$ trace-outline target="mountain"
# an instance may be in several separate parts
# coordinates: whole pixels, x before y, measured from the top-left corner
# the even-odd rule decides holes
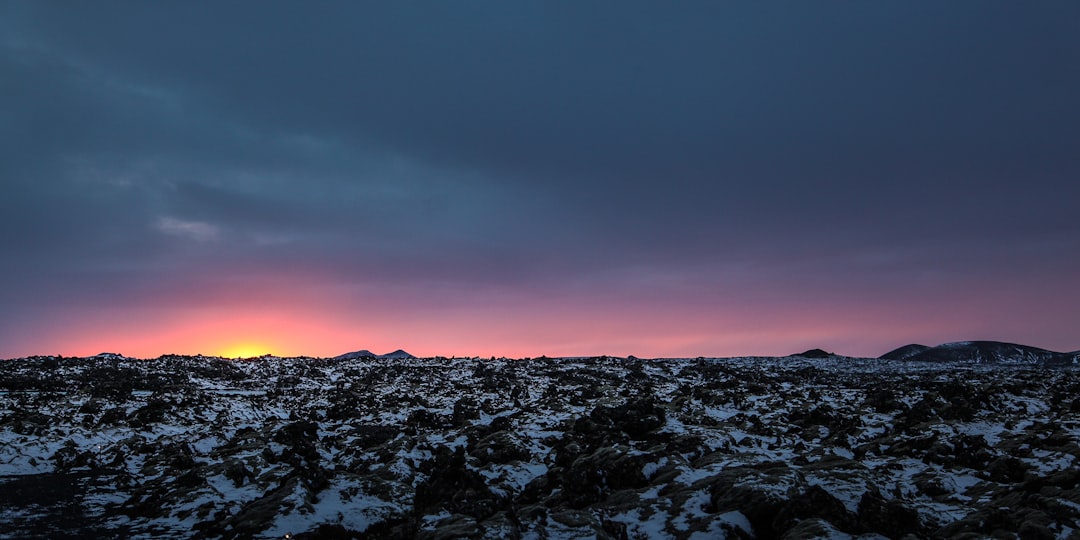
[[[385,359],[415,359],[416,357],[405,351],[401,349],[399,349],[392,352],[378,356],[378,358]]]
[[[904,360],[916,354],[922,353],[931,347],[919,344],[909,344],[888,352],[880,356],[879,359],[894,360]]]
[[[789,357],[798,357],[814,359],[819,359],[832,358],[836,356],[836,355],[823,350],[818,348],[816,348],[801,353],[789,355]]]
[[[416,357],[401,349],[396,350],[392,352],[380,355],[375,354],[365,349],[357,351],[351,352],[336,356],[331,359],[336,360],[348,360],[372,358],[385,359],[415,359]]]
[[[123,360],[128,358],[122,354],[110,352],[101,352],[96,355],[92,358],[103,360]]]
[[[1017,344],[993,341],[968,341],[942,344],[902,358],[910,361],[933,362],[1014,363],[1072,363],[1073,355],[1066,353],[1060,353],[1039,348]]]
[[[367,358],[374,358],[378,356],[369,351],[365,349],[366,350],[361,350],[347,353],[343,354],[333,357],[333,360],[349,360]]]

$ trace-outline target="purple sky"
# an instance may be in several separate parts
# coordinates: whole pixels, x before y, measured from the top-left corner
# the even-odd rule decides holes
[[[253,348],[281,354],[330,355],[361,348],[382,352],[401,347],[417,354],[712,356],[791,353],[814,347],[873,357],[899,345],[977,339],[1012,341],[1064,351],[1080,346],[1080,2],[686,2],[673,6],[653,2],[181,3],[8,1],[0,4],[0,357],[115,351],[140,356]]]

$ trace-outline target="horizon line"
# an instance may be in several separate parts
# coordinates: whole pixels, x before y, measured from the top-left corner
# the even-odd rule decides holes
[[[652,360],[671,359],[713,359],[801,357],[808,353],[825,354],[831,357],[859,359],[879,359],[886,354],[910,346],[919,346],[931,348],[957,344],[982,343],[996,343],[1007,345],[1035,348],[1058,354],[1080,354],[1080,349],[1068,351],[1058,351],[1030,345],[994,340],[960,340],[946,342],[929,346],[915,343],[911,343],[890,349],[878,356],[853,356],[818,348],[812,348],[805,351],[782,355],[757,354],[672,356],[647,356],[606,354],[556,355],[551,356],[544,354],[532,356],[460,354],[413,355],[402,348],[383,354],[373,353],[365,349],[329,356],[309,355],[305,354],[283,355],[270,352],[252,356],[227,356],[219,354],[189,353],[165,353],[154,356],[131,356],[121,353],[105,351],[89,355],[37,354],[2,358],[6,360],[12,360],[36,358],[75,358],[84,359],[108,356],[139,360],[153,360],[168,357],[190,357],[217,358],[229,360],[247,360],[263,358],[298,359],[334,359],[360,352],[370,353],[355,358],[385,358],[398,353],[403,353],[414,359],[508,359],[512,360],[535,359],[579,359],[602,358]]]

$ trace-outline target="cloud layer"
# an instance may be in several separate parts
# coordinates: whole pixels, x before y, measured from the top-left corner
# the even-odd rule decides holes
[[[1022,6],[1007,2],[722,5],[694,2],[675,9],[650,2],[303,6],[270,2],[218,6],[7,2],[0,11],[0,356],[53,352],[88,353],[107,338],[130,354],[159,354],[164,347],[200,348],[201,319],[246,334],[281,333],[286,324],[245,324],[271,313],[280,320],[318,321],[317,342],[297,337],[279,347],[328,355],[340,348],[407,349],[420,354],[781,354],[809,345],[874,355],[904,342],[978,338],[1015,340],[1058,349],[1076,349],[1080,266],[1080,45],[1074,35],[1080,9],[1071,1]]]

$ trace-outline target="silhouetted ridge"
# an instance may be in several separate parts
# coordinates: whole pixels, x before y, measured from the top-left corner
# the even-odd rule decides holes
[[[366,350],[361,350],[347,353],[343,354],[333,357],[334,360],[348,360],[366,358],[373,358],[377,356],[370,351]]]
[[[333,357],[334,360],[346,360],[370,358],[389,359],[415,359],[416,357],[401,349],[396,350],[392,352],[380,355],[377,355],[365,349],[347,353]]]
[[[1056,352],[1034,347],[1010,343],[991,341],[970,341],[943,344],[906,357],[905,360],[927,362],[964,362],[987,363],[1070,363],[1074,357],[1070,354]]]
[[[814,358],[818,359],[829,358],[835,357],[836,355],[828,352],[821,349],[815,348],[802,353],[790,355],[789,357],[793,357]]]
[[[918,354],[930,349],[931,347],[919,344],[909,344],[888,352],[880,356],[879,359],[896,360],[900,360],[907,359],[914,355]]]
[[[389,353],[378,356],[378,358],[387,359],[415,359],[416,357],[405,351],[401,349],[399,349]]]

